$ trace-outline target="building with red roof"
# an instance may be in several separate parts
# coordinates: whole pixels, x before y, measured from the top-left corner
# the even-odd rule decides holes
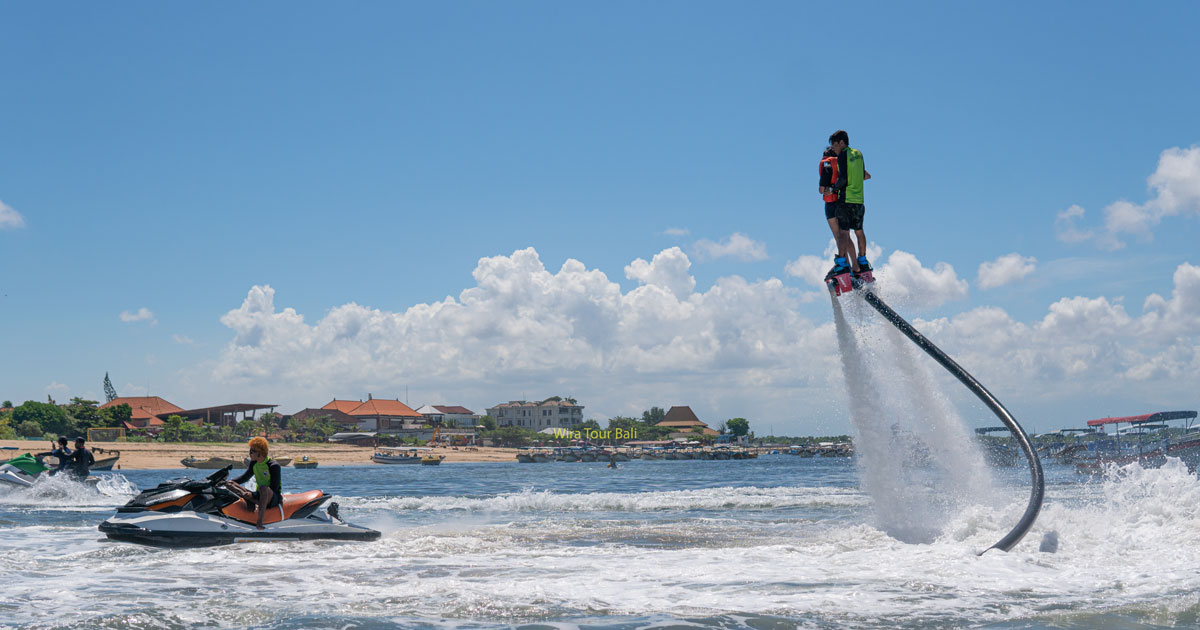
[[[149,396],[145,397],[118,397],[100,406],[101,409],[113,407],[123,404],[129,405],[132,411],[130,420],[125,423],[126,430],[143,429],[161,426],[164,420],[171,415],[184,411],[183,409],[158,396]]]

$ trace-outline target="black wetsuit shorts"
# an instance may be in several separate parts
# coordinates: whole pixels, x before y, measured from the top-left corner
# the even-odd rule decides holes
[[[835,202],[825,202],[825,216],[827,220],[835,218],[836,214],[836,209],[840,202],[833,201]]]
[[[865,211],[865,205],[853,203],[839,203],[835,212],[838,222],[839,229],[844,230],[862,230]]]

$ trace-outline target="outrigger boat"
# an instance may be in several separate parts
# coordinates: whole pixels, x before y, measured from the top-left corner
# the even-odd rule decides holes
[[[1088,421],[1089,427],[1115,426],[1115,435],[1091,441],[1086,451],[1080,450],[1075,453],[1076,471],[1082,473],[1102,472],[1107,465],[1120,466],[1136,462],[1145,467],[1161,467],[1169,456],[1183,460],[1190,471],[1195,471],[1200,463],[1200,427],[1193,424],[1198,415],[1197,411],[1168,411],[1136,416],[1103,418]],[[1171,427],[1164,423],[1176,420],[1184,420],[1183,427]],[[1129,425],[1122,430],[1121,424]]]
[[[423,455],[427,454],[431,454],[432,448],[424,447],[377,447],[372,457],[372,461],[382,464],[423,464]]]

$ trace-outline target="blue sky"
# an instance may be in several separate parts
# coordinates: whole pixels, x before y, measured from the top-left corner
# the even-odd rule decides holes
[[[867,232],[910,314],[1036,429],[1167,407],[1194,408],[1200,357],[1199,289],[1192,285],[1200,210],[1198,97],[1196,3],[1045,5],[1026,3],[860,3],[852,16],[797,3],[256,3],[250,6],[54,3],[0,5],[0,204],[0,400],[97,397],[106,371],[122,394],[154,393],[186,407],[237,401],[279,403],[287,413],[337,397],[404,396],[413,404],[462,404],[477,410],[504,400],[573,393],[599,417],[655,406],[690,403],[706,421],[742,416],[797,434],[845,428],[827,301],[809,276],[830,241],[815,191],[816,163],[831,131],[846,128],[869,168]],[[428,307],[473,289],[483,295],[466,313],[414,323]],[[980,265],[1014,254],[989,284],[979,277]],[[569,259],[608,282],[560,274]],[[641,300],[648,287],[669,287],[670,305]],[[1021,345],[980,338],[1006,326]],[[1006,323],[973,329],[970,322],[998,311]],[[1053,332],[1067,320],[1086,333],[1074,340]]]

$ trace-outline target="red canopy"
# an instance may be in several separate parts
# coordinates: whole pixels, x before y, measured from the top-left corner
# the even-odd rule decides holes
[[[1088,426],[1098,426],[1107,424],[1126,423],[1134,424],[1148,422],[1159,422],[1180,419],[1193,419],[1197,417],[1197,411],[1172,411],[1168,412],[1159,412],[1135,416],[1119,417],[1112,417],[1090,420],[1087,423]]]

